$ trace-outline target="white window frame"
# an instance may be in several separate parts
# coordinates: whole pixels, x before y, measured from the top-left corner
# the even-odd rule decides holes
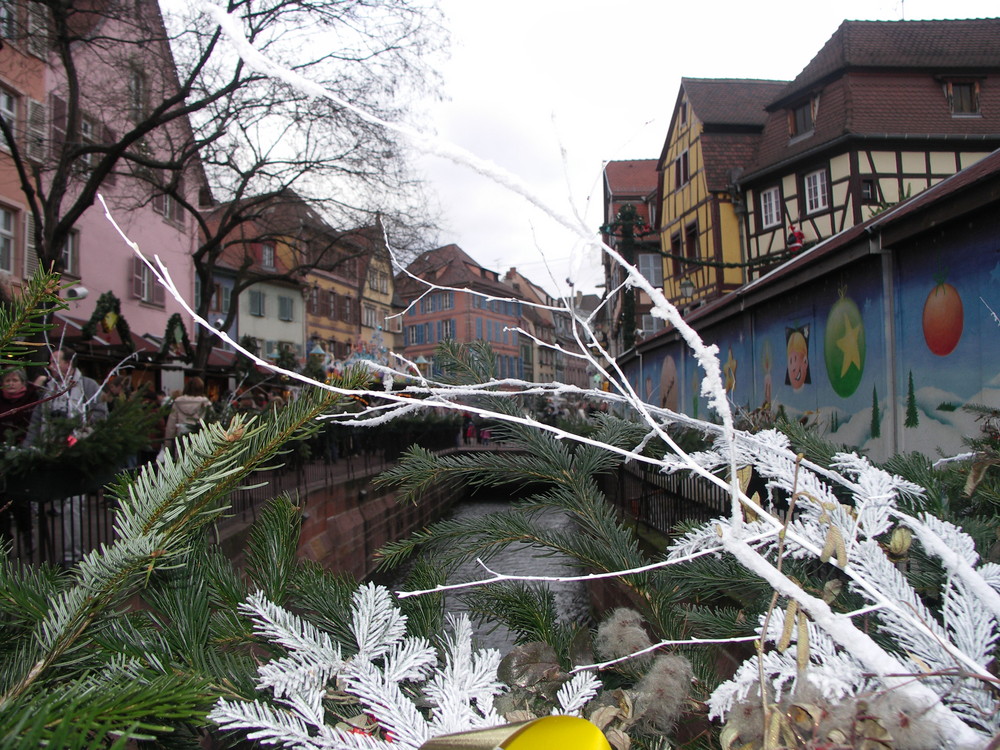
[[[665,321],[661,318],[655,316],[651,314],[642,314],[641,319],[642,325],[641,330],[644,336],[650,336],[664,329],[665,327]]]
[[[653,253],[640,253],[637,257],[637,267],[641,275],[653,286],[659,288],[663,286],[663,267],[662,258],[659,254]]]
[[[806,209],[806,214],[813,214],[829,208],[826,174],[826,169],[821,169],[816,171],[806,174],[803,181],[804,186]]]
[[[63,273],[71,276],[80,277],[80,257],[79,253],[80,247],[79,232],[73,231],[68,234],[64,245],[61,252],[61,259],[63,266]],[[157,283],[152,280],[151,271],[150,274],[150,283]],[[152,301],[144,295],[143,300]]]
[[[377,311],[375,307],[367,304],[363,306],[363,326],[371,328],[376,328],[378,324],[377,321],[378,320]]]
[[[780,190],[777,186],[762,191],[760,195],[761,219],[761,224],[762,228],[769,228],[777,226],[781,224],[780,195]]]
[[[442,322],[442,340],[454,340],[456,337],[456,321],[453,319],[444,319]]]
[[[0,205],[0,270],[13,273],[14,255],[16,227],[16,221],[17,213],[9,209]]]
[[[146,110],[148,83],[145,73],[137,67],[132,67],[129,71],[128,75],[129,115],[134,121],[139,121],[145,116]]]
[[[83,117],[80,121],[79,131],[80,143],[84,147],[89,146],[94,144],[96,140],[95,136],[96,128],[94,123],[89,118]],[[92,166],[95,154],[91,153],[87,153],[80,156],[80,163],[82,167],[88,169]]]
[[[165,306],[165,294],[164,287],[156,281],[152,271],[140,257],[131,257],[132,297],[144,303],[161,307]]]
[[[0,113],[7,122],[12,133],[17,134],[19,125],[18,114],[19,96],[13,92],[6,88],[0,87]],[[8,148],[5,140],[0,144],[5,151]]]
[[[261,246],[261,266],[268,269],[275,269],[275,246],[270,243],[266,243]]]

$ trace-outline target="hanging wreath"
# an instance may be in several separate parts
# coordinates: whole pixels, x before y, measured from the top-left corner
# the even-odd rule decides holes
[[[173,313],[168,320],[163,339],[158,356],[159,360],[165,357],[172,351],[176,354],[183,351],[182,358],[189,363],[194,360],[194,355],[189,338],[180,313]]]
[[[130,327],[122,314],[120,301],[110,290],[99,296],[95,309],[90,318],[84,325],[81,330],[83,340],[89,340],[95,335],[98,323],[106,333],[116,331],[122,343],[130,352],[134,350],[134,344],[131,338]]]

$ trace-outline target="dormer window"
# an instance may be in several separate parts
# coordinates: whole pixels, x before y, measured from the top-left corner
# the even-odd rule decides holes
[[[980,116],[979,99],[979,83],[967,81],[963,82],[955,81],[950,81],[945,84],[945,91],[952,116]]]
[[[263,244],[261,250],[261,264],[264,268],[271,269],[275,268],[275,249],[273,245],[269,244]]]
[[[789,138],[803,137],[812,134],[814,127],[814,120],[818,103],[818,97],[813,97],[788,111]]]

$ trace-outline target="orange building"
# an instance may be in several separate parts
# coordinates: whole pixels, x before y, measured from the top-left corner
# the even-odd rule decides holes
[[[405,309],[402,319],[403,331],[403,349],[405,356],[426,374],[437,373],[436,349],[439,342],[449,340],[464,343],[483,341],[489,343],[497,357],[497,378],[522,378],[524,373],[519,334],[513,329],[520,325],[522,314],[520,299],[511,288],[502,283],[497,272],[482,267],[458,246],[453,244],[422,253],[406,269],[421,282],[406,274],[396,276],[396,291]]]

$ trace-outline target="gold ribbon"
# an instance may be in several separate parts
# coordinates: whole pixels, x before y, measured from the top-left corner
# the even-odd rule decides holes
[[[484,729],[439,736],[424,743],[419,750],[563,750],[610,750],[610,745],[601,730],[585,719],[571,716],[548,716],[535,720]]]

